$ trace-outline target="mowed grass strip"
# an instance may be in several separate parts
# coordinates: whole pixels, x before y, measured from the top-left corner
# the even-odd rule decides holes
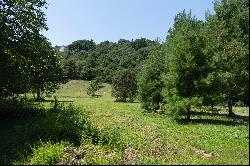
[[[167,116],[151,113],[143,113],[140,107],[140,103],[126,103],[114,102],[115,100],[111,95],[111,86],[107,84],[103,84],[103,86],[98,93],[101,97],[95,98],[88,96],[86,92],[88,81],[73,80],[64,85],[55,95],[60,100],[73,100],[76,106],[87,112],[93,126],[101,130],[111,129],[119,132],[121,141],[125,144],[124,155],[124,164],[249,164],[249,155],[248,122],[244,123],[237,119],[229,118],[226,116],[220,116],[198,115],[191,117],[196,121],[186,124],[178,123]],[[240,112],[246,116],[247,108],[237,108],[236,112]]]

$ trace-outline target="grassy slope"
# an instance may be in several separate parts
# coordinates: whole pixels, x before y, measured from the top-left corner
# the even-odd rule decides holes
[[[249,164],[249,152],[248,125],[236,125],[240,120],[230,119],[225,116],[208,116],[194,117],[192,118],[204,119],[190,124],[180,124],[163,115],[144,113],[141,111],[139,103],[122,103],[114,102],[114,98],[110,96],[111,87],[105,83],[103,88],[100,90],[99,94],[104,96],[97,98],[91,98],[86,93],[86,89],[88,85],[88,81],[71,81],[63,86],[55,95],[61,100],[74,101],[75,104],[83,110],[86,110],[91,119],[93,125],[101,129],[110,128],[120,133],[120,140],[126,144],[124,151],[125,155],[125,163],[130,164],[216,164]]]

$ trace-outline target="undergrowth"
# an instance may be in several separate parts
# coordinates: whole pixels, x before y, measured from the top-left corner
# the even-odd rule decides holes
[[[78,109],[72,104],[65,106],[56,100],[51,103],[51,108],[45,108],[42,106],[35,111],[31,105],[25,105],[24,101],[21,101],[16,107],[13,112],[9,113],[14,107],[7,108],[5,111],[0,113],[5,115],[3,121],[1,121],[1,132],[4,136],[0,138],[0,160],[0,164],[26,164],[24,163],[33,164],[55,164],[64,158],[66,153],[62,150],[64,146],[72,146],[79,147],[85,145],[93,146],[92,150],[88,148],[88,156],[97,149],[97,151],[104,152],[102,148],[107,149],[111,149],[110,153],[119,152],[123,147],[122,143],[119,140],[119,133],[108,129],[101,132],[96,128],[92,126],[84,111]],[[21,113],[13,120],[13,115],[19,107],[23,113]],[[93,163],[98,163],[99,160],[93,158]],[[89,157],[86,157],[87,163],[91,163]],[[34,111],[32,115],[29,114],[30,110]],[[103,163],[104,159],[99,161]],[[104,161],[109,161],[108,159]]]

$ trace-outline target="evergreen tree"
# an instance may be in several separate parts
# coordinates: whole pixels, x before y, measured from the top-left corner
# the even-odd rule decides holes
[[[249,6],[248,8],[249,0],[223,0],[221,1],[215,1],[214,7],[215,11],[215,15],[207,15],[206,38],[206,47],[205,51],[210,60],[210,67],[212,68],[212,72],[209,73],[207,80],[213,88],[213,92],[222,103],[227,103],[228,107],[229,115],[233,115],[232,107],[234,103],[240,100],[243,101],[248,101],[249,85]]]
[[[187,14],[184,10],[175,17],[175,22],[173,28],[169,30],[169,35],[166,42],[166,69],[165,73],[164,78],[165,87],[163,93],[166,104],[165,107],[166,111],[172,112],[177,115],[186,115],[188,120],[190,118],[191,114],[191,107],[197,105],[201,104],[202,100],[199,89],[199,85],[204,77],[206,77],[207,71],[207,63],[206,58],[203,53],[204,42],[201,33],[203,25],[203,22],[198,20],[194,17],[191,16],[191,12]]]
[[[164,65],[165,67],[164,61],[165,55],[163,51],[162,45],[158,44],[153,48],[154,50],[149,56],[149,57],[142,66],[142,68],[138,76],[138,95],[139,99],[142,104],[142,108],[148,111],[155,111],[160,109],[160,105],[163,101],[162,90],[164,86],[163,83],[162,78],[161,78],[164,71]]]

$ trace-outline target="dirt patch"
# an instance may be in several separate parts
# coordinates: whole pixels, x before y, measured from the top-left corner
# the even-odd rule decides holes
[[[69,157],[66,159],[65,159],[55,165],[82,165],[84,156],[84,153],[79,149],[72,147],[68,147],[63,150],[67,153],[68,153]]]
[[[164,153],[163,149],[164,149],[162,141],[158,136],[157,138],[153,139],[153,142],[152,140],[151,145],[149,149],[148,148],[146,152],[149,156],[158,157],[162,156],[163,151]]]
[[[195,152],[197,154],[203,157],[204,158],[208,159],[215,156],[218,157],[219,155],[215,153],[209,152],[211,153],[206,153],[205,151],[195,147],[191,145],[189,146],[191,150]]]
[[[134,148],[128,147],[127,147],[124,152],[125,153],[124,158],[123,164],[126,165],[135,165],[136,163],[137,154],[136,150],[132,149]]]
[[[157,136],[153,138],[152,139],[149,147],[145,149],[143,153],[147,156],[152,157],[156,159],[163,160],[167,157],[165,156],[174,155],[178,154],[178,150],[173,147],[172,147],[160,137],[158,136]]]

